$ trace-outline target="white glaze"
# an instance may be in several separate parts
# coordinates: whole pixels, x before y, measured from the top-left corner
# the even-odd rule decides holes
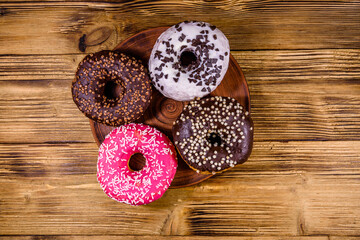
[[[171,27],[161,34],[154,46],[149,61],[149,69],[151,78],[155,87],[166,97],[179,101],[186,101],[194,99],[196,97],[202,97],[215,90],[223,78],[228,68],[230,52],[229,42],[223,33],[218,29],[208,23],[200,22],[183,22]],[[194,64],[188,69],[184,67],[177,68],[175,65],[177,62],[180,67],[180,56],[183,51],[189,51],[193,52],[199,60],[199,64]],[[197,73],[202,77],[195,80],[197,82],[190,82],[192,72]],[[200,34],[202,37],[197,43],[187,42],[188,39],[192,40],[197,38]],[[206,66],[209,59],[217,59],[213,66]],[[174,61],[163,62],[165,57],[169,58]],[[208,57],[205,55],[204,50],[208,50]],[[164,65],[162,68],[158,69],[162,62]],[[218,69],[218,72],[210,72],[215,69]],[[204,67],[202,70],[200,67],[204,62]],[[205,84],[211,80],[210,85]],[[177,83],[173,78],[178,78]],[[168,47],[166,44],[167,40],[169,43]],[[205,36],[207,36],[208,42],[206,41]],[[175,52],[168,52],[173,49]],[[180,73],[180,77],[175,75]]]

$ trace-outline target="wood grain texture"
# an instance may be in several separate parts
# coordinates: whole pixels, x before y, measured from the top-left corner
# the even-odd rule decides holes
[[[1,237],[0,235],[0,240],[14,240],[12,239],[21,240],[47,240],[45,239],[54,240],[97,240],[100,236],[56,236],[36,235],[31,236],[11,236]],[[277,236],[267,237],[261,236],[263,237],[244,237],[238,236],[234,237],[230,236],[231,237],[227,236],[226,239],[231,240],[255,240],[259,239],[264,240],[329,240],[328,236],[291,236],[281,237]],[[163,240],[167,239],[180,240],[219,240],[223,239],[223,236],[172,236],[171,237],[167,236],[156,236],[156,239]],[[149,240],[154,239],[154,236],[129,236],[131,235],[123,236],[100,235],[102,240],[120,240],[124,239],[129,240]],[[356,238],[345,238],[342,238],[345,240],[352,240]]]
[[[330,174],[335,173],[340,175],[353,174],[358,174],[360,171],[359,155],[360,141],[333,141],[329,142],[319,141],[294,141],[292,142],[254,142],[254,146],[252,154],[246,163],[217,176],[216,179],[221,179],[220,181],[231,181],[243,175],[290,174],[307,172],[312,173]],[[37,177],[50,176],[61,177],[69,175],[94,175],[96,172],[96,164],[98,151],[96,143],[49,143],[47,144],[0,144],[0,151],[1,163],[0,176],[5,179],[26,179],[26,177]],[[229,177],[231,180],[224,180]]]
[[[169,235],[278,235],[288,236],[320,234],[347,235],[360,235],[360,228],[358,224],[360,213],[359,193],[360,183],[359,178],[360,172],[359,157],[360,142],[333,141],[330,149],[327,142],[306,142],[296,141],[287,143],[279,142],[255,142],[254,151],[249,160],[244,164],[195,186],[179,189],[171,189],[159,200],[147,206],[135,207],[124,205],[107,198],[100,188],[96,180],[96,162],[97,150],[94,143],[44,144],[17,145],[7,144],[0,145],[1,158],[0,187],[1,196],[0,207],[0,232],[5,235],[20,234],[30,235],[39,234],[49,235],[68,234],[106,234],[110,233],[123,235],[136,233],[140,235],[158,234]]]
[[[266,236],[277,235],[287,236],[304,235],[359,235],[359,227],[354,221],[359,221],[359,205],[355,203],[359,196],[354,190],[360,188],[357,180],[349,181],[349,178],[325,178],[319,176],[300,174],[280,175],[245,176],[229,182],[216,183],[211,179],[194,187],[167,191],[165,196],[154,204],[134,209],[106,198],[93,177],[85,176],[69,176],[64,182],[56,178],[17,182],[9,180],[6,184],[7,188],[17,188],[11,191],[0,190],[8,195],[2,199],[1,224],[0,230],[2,234],[47,235],[71,234],[76,235],[100,235],[104,234],[121,235],[133,234],[142,235],[213,235],[217,236],[232,235],[245,235],[249,236],[258,235]],[[321,191],[319,177],[326,180],[325,190]],[[330,204],[324,202],[324,198],[332,200]],[[352,196],[344,202],[343,196]],[[314,191],[320,191],[318,197]]]
[[[60,2],[54,1],[33,3],[29,2],[12,2],[0,3],[1,15],[0,42],[0,54],[57,54],[80,53],[79,41],[82,36],[92,34],[97,28],[105,28],[113,30],[112,34],[99,37],[100,41],[106,39],[103,44],[94,46],[82,47],[86,52],[93,52],[102,49],[112,49],[120,42],[130,36],[142,30],[162,26],[168,26],[184,20],[184,18],[208,21],[219,27],[230,40],[230,45],[232,50],[261,49],[302,49],[325,48],[360,48],[360,3],[356,1],[299,1],[295,2],[246,0],[246,1],[169,1],[127,1],[122,3],[100,2]]]
[[[112,239],[227,239],[354,240],[360,238],[360,19],[360,3],[356,1],[269,1],[265,0],[223,1],[98,1],[41,1],[15,0],[0,3],[0,239],[41,240]],[[97,146],[92,136],[87,118],[83,116],[72,101],[70,87],[78,63],[88,53],[104,49],[112,49],[121,41],[142,30],[170,25],[186,19],[207,21],[217,25],[229,38],[233,55],[245,74],[251,94],[251,111],[255,126],[254,151],[246,163],[197,185],[180,189],[171,189],[159,200],[147,206],[133,207],[118,203],[105,196],[96,180]]]

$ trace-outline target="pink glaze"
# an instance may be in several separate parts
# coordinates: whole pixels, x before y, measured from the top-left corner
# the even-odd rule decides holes
[[[150,203],[160,198],[169,187],[175,175],[177,167],[176,151],[170,140],[163,133],[156,129],[147,125],[131,123],[117,128],[107,135],[99,150],[97,169],[97,177],[103,191],[111,198],[117,201],[133,205],[141,205]],[[128,166],[128,162],[130,158],[135,153],[142,153],[146,159],[145,167],[138,171],[132,171]]]

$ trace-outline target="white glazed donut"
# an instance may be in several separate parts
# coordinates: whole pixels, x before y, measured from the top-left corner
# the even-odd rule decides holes
[[[179,101],[186,101],[194,99],[196,97],[202,97],[213,91],[220,83],[228,69],[230,52],[229,44],[228,40],[222,32],[214,26],[204,22],[199,22],[193,21],[189,22],[185,21],[171,27],[161,34],[157,40],[152,50],[149,61],[149,67],[150,75],[154,85],[164,96]]]

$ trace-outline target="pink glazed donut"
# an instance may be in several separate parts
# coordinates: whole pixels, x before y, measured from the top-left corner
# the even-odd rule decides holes
[[[104,192],[111,198],[117,201],[133,205],[141,205],[150,203],[160,198],[169,187],[175,175],[177,167],[176,151],[170,140],[160,131],[152,127],[142,124],[131,123],[117,128],[107,135],[100,147],[99,152],[97,168],[97,178]],[[136,153],[142,153],[146,160],[145,166],[140,171],[134,171],[130,169],[128,163],[131,156]]]

